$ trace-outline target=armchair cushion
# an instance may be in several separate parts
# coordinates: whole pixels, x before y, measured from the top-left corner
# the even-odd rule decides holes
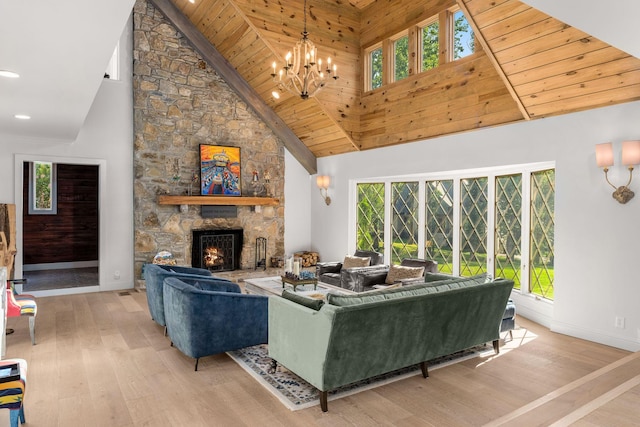
[[[397,265],[391,265],[387,275],[385,279],[385,283],[390,284],[407,279],[416,279],[422,277],[424,273],[424,267],[412,267]]]

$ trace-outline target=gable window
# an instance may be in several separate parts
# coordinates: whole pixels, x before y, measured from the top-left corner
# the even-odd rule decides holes
[[[385,264],[399,264],[403,258],[425,258],[437,261],[439,272],[462,276],[471,276],[483,273],[514,280],[514,291],[552,301],[554,294],[554,225],[555,173],[553,163],[533,164],[405,177],[393,177],[356,183],[357,190],[355,228],[357,232],[356,249],[370,250],[374,248],[385,255]]]
[[[453,21],[453,60],[461,59],[475,52],[475,40],[473,31],[462,11],[458,10],[452,13]]]
[[[404,35],[397,39],[393,42],[394,58],[394,81],[399,81],[405,78],[409,75],[409,56],[408,35]]]
[[[437,67],[439,63],[439,21],[433,19],[431,22],[426,24],[420,28],[421,40],[421,71],[426,71]]]
[[[444,10],[394,35],[379,41],[374,45],[364,49],[364,90],[370,90],[377,89],[387,84],[400,81],[411,75],[432,70],[440,65],[466,57],[476,52],[476,42],[473,30],[468,20],[457,5]]]
[[[366,57],[367,81],[366,87],[371,90],[381,87],[383,83],[383,50],[381,44],[367,51]]]

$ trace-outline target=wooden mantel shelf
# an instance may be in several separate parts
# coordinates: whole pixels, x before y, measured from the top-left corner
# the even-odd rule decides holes
[[[183,196],[161,195],[157,197],[159,205],[230,205],[253,206],[262,205],[271,206],[275,206],[279,205],[279,200],[274,198],[265,197],[219,196]]]

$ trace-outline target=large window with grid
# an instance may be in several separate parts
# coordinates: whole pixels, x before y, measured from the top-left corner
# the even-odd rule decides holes
[[[387,178],[371,182],[355,182],[356,195],[355,208],[356,249],[376,250],[385,254],[385,263],[399,264],[403,258],[424,258],[437,260],[439,272],[456,275],[469,276],[486,273],[494,277],[502,277],[514,280],[515,290],[548,300],[554,300],[554,223],[555,171],[553,163],[540,163],[478,171],[474,170],[406,177]]]

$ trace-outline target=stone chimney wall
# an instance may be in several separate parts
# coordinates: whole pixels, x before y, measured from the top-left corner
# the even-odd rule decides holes
[[[267,266],[270,257],[284,255],[284,145],[206,62],[193,50],[186,39],[146,0],[137,0],[134,9],[134,169],[134,201],[135,261],[136,277],[140,278],[142,264],[152,261],[156,253],[163,250],[171,252],[179,265],[191,265],[191,229],[244,228],[244,243],[241,258],[241,269],[254,269],[256,237],[267,237]],[[199,144],[241,147],[241,183],[243,196],[253,196],[255,189],[260,195],[265,196],[265,189],[252,187],[251,180],[253,170],[257,171],[261,179],[268,170],[270,177],[270,194],[281,201],[279,206],[263,206],[258,209],[248,206],[238,206],[238,217],[205,219],[200,216],[200,206],[190,205],[187,212],[181,212],[179,206],[157,204],[158,195],[165,194],[175,195],[200,194],[199,182],[189,186],[194,175],[199,176]]]

